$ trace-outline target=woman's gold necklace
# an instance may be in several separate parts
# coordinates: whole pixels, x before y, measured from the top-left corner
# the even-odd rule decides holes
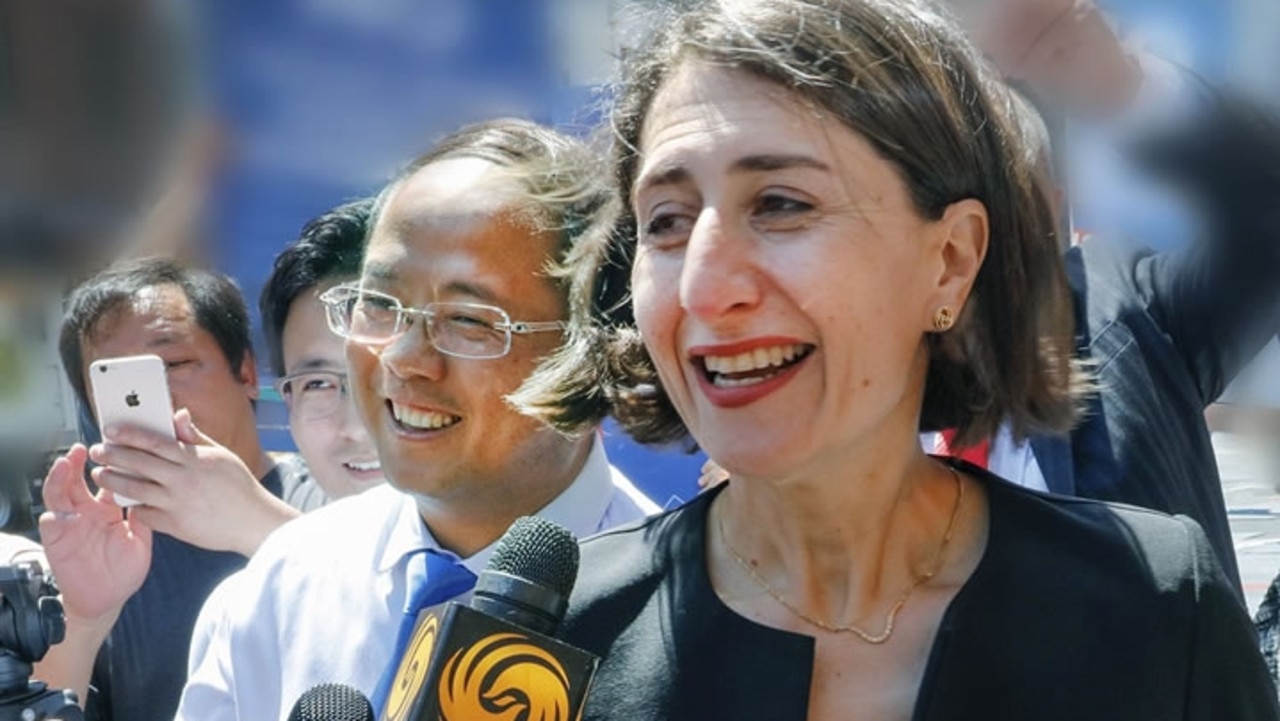
[[[878,645],[887,642],[893,633],[896,617],[917,587],[934,577],[941,568],[944,554],[951,540],[964,494],[964,483],[956,470],[948,466],[957,484],[956,500],[943,536],[935,557],[932,569],[924,574],[917,576],[890,608],[883,630],[877,634],[872,634],[853,624],[845,625],[830,624],[809,615],[794,605],[768,583],[730,544],[724,530],[722,517],[717,515],[717,524],[722,541],[732,557],[749,575],[756,584],[784,608],[800,619],[814,626],[833,633],[851,632],[867,643]]]

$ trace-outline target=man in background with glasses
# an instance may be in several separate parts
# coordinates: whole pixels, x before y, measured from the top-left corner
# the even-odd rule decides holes
[[[371,198],[345,204],[306,223],[297,240],[277,256],[272,273],[264,284],[259,303],[271,371],[278,377],[274,385],[288,407],[290,432],[310,475],[303,482],[284,489],[285,501],[305,512],[332,500],[353,495],[381,484],[384,479],[375,446],[351,402],[343,338],[331,331],[319,296],[336,285],[358,278],[368,220],[374,202]]]
[[[220,586],[202,612],[192,647],[190,675],[177,718],[192,721],[284,718],[301,694],[318,683],[339,682],[355,687],[380,705],[401,652],[396,643],[403,619],[415,616],[411,597],[429,604],[464,597],[499,537],[518,516],[538,514],[584,536],[658,510],[608,463],[597,435],[598,404],[540,409],[556,426],[517,411],[511,400],[543,363],[553,363],[557,354],[590,351],[589,321],[568,303],[567,280],[548,273],[590,233],[607,232],[596,216],[608,205],[608,184],[596,176],[591,151],[573,140],[525,121],[502,120],[464,128],[415,161],[380,193],[374,208],[360,279],[324,292],[330,327],[346,338],[349,384],[356,407],[374,441],[388,485],[326,506],[283,527],[267,540],[247,568]]]

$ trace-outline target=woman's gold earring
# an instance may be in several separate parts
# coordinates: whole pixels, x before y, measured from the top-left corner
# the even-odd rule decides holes
[[[933,319],[934,329],[938,332],[945,332],[951,329],[955,321],[955,315],[950,307],[945,305],[938,308]]]

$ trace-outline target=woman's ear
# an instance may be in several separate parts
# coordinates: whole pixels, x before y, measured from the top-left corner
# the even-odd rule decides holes
[[[949,306],[958,314],[965,303],[985,257],[988,247],[988,215],[984,203],[975,199],[970,198],[954,202],[946,208],[942,217],[934,223],[941,271],[936,281],[934,307]]]

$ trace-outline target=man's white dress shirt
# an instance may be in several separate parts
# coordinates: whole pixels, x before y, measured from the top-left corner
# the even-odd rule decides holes
[[[330,504],[285,525],[267,539],[244,570],[230,577],[213,592],[202,611],[192,640],[188,680],[175,721],[242,721],[285,720],[298,698],[311,687],[328,682],[347,684],[369,696],[391,658],[406,599],[406,569],[408,556],[420,548],[440,548],[419,516],[413,497],[387,486]],[[580,538],[660,510],[608,462],[598,437],[581,472],[570,487],[537,514],[568,529]],[[494,549],[492,545],[461,562],[474,573],[482,571]]]

